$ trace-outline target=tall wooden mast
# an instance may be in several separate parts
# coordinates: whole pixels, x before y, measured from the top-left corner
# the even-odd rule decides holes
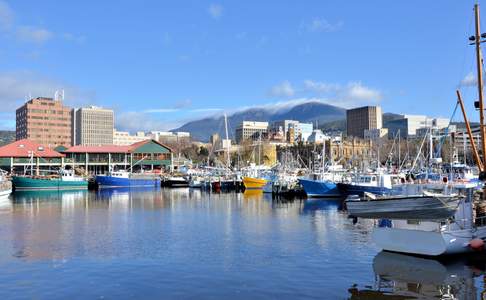
[[[485,139],[484,116],[483,89],[482,59],[480,43],[481,43],[480,22],[479,9],[479,5],[475,4],[474,8],[475,14],[475,37],[474,41],[476,49],[477,76],[478,96],[480,120],[481,149],[482,151],[482,166],[486,165],[486,146]]]
[[[456,91],[458,102],[460,105],[461,111],[462,111],[466,127],[467,132],[471,145],[473,156],[474,159],[480,172],[484,172],[484,167],[477,150],[476,145],[468,119],[466,115],[466,112],[463,101],[459,90]],[[464,134],[463,138],[464,142],[466,139],[465,135]]]

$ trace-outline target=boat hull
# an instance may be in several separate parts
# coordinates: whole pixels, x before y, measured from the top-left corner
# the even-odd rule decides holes
[[[380,218],[393,219],[416,220],[445,219],[454,215],[459,204],[460,198],[452,196],[450,197],[423,196],[409,196],[407,197],[396,197],[384,199],[352,201],[346,201],[346,205],[349,215],[356,217],[367,218]]]
[[[267,180],[259,178],[245,177],[243,177],[243,183],[245,187],[245,189],[254,190],[262,190],[265,185],[267,184]]]
[[[341,196],[336,184],[330,181],[323,181],[304,179],[299,179],[299,182],[308,197],[337,197]]]
[[[484,228],[479,229],[474,235],[469,229],[462,230],[446,231],[442,232],[438,231],[426,231],[409,229],[395,228],[375,228],[371,235],[373,242],[383,250],[402,253],[429,256],[453,255],[457,254],[475,252],[472,248],[468,246],[470,241],[475,238],[486,238],[486,233]]]
[[[165,180],[163,185],[166,187],[189,187],[190,185],[190,183],[186,180],[174,180],[168,179],[166,180]]]
[[[106,175],[98,175],[95,179],[97,185],[101,188],[125,187],[160,187],[160,178],[155,177],[153,178],[125,178],[117,177]]]
[[[392,189],[384,187],[374,186],[368,186],[355,184],[339,183],[338,182],[337,187],[342,195],[346,196],[351,195],[356,195],[363,196],[365,192],[374,194],[379,195],[384,195],[389,193],[393,190]]]
[[[84,180],[76,181],[64,181],[60,179],[48,179],[34,178],[18,176],[12,176],[12,183],[15,190],[83,190],[88,189],[88,181]]]
[[[12,189],[6,189],[8,190],[4,190],[0,191],[0,199],[3,199],[8,198],[12,191]]]

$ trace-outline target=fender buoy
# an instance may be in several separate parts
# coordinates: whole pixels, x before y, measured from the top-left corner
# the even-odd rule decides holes
[[[469,246],[474,250],[480,250],[484,249],[484,244],[485,244],[483,240],[478,238],[474,238],[476,239],[472,239],[469,243]]]
[[[445,184],[446,183],[448,182],[448,179],[445,175],[442,180]]]

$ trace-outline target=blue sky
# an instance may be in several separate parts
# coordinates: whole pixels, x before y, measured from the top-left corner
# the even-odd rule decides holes
[[[117,128],[131,130],[162,130],[174,128],[188,120],[217,113],[230,112],[249,106],[283,106],[312,99],[346,107],[378,103],[387,112],[418,114],[449,117],[455,104],[455,89],[463,82],[461,88],[469,108],[476,96],[474,87],[469,86],[474,79],[474,48],[468,45],[467,37],[473,33],[473,1],[310,1],[142,1],[54,1],[0,0],[0,129],[14,129],[15,109],[29,96],[53,96],[56,89],[65,89],[67,105],[76,106],[92,104],[115,109]],[[471,108],[470,115],[474,120],[476,114]]]

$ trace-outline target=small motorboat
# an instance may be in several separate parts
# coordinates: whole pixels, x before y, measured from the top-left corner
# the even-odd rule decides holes
[[[365,192],[363,197],[352,195],[346,198],[345,202],[349,215],[355,217],[378,219],[394,219],[417,220],[424,220],[445,219],[453,216],[458,207],[459,203],[464,197],[457,194],[446,195],[439,193],[433,193],[425,191],[420,195],[400,196],[378,196],[371,193]]]

